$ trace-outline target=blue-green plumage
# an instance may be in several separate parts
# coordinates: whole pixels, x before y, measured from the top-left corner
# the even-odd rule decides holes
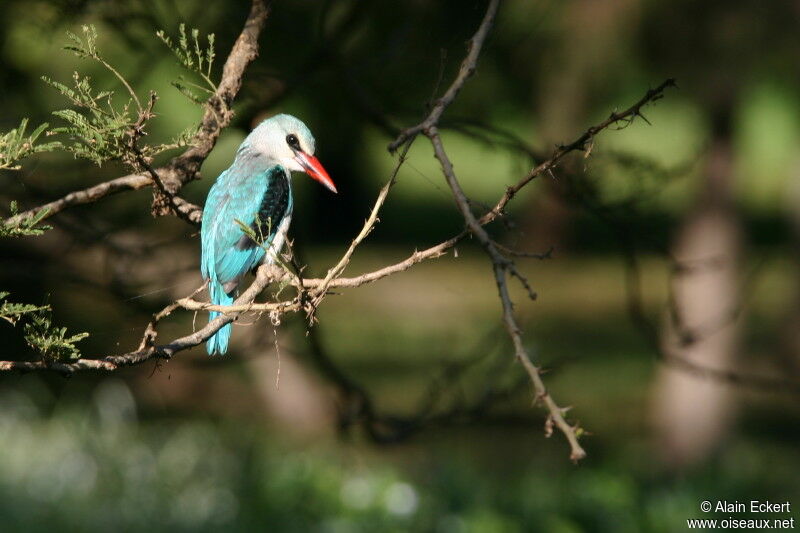
[[[257,159],[234,165],[220,176],[209,193],[204,212],[201,235],[202,245],[201,273],[209,282],[211,301],[217,305],[229,305],[233,302],[240,279],[264,260],[267,250],[271,250],[269,262],[279,253],[291,215],[293,201],[288,171],[279,165],[264,169]],[[210,354],[225,353],[232,326],[228,324],[208,340],[207,347]],[[253,229],[260,242],[256,242],[244,232],[239,222]],[[214,319],[219,313],[211,312],[210,319]]]
[[[275,261],[283,245],[291,218],[293,206],[290,174],[292,170],[305,172],[335,191],[332,181],[314,156],[314,139],[307,127],[296,118],[288,115],[277,115],[261,123],[242,143],[231,166],[219,176],[209,192],[203,214],[201,232],[202,253],[201,272],[208,285],[211,302],[216,305],[229,305],[233,303],[242,277],[261,263]],[[226,353],[232,326],[227,324],[207,340],[207,350],[210,355]],[[210,311],[210,321],[221,313]],[[242,225],[250,227],[253,232],[244,232]]]

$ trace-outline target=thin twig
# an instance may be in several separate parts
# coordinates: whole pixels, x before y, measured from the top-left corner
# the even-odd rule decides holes
[[[558,406],[547,390],[541,378],[539,368],[533,364],[522,341],[522,332],[513,311],[513,304],[510,297],[507,284],[507,276],[515,276],[520,280],[533,299],[535,296],[526,279],[519,273],[511,260],[507,258],[495,247],[494,243],[472,212],[467,199],[459,183],[450,160],[446,153],[437,128],[433,125],[426,133],[433,145],[436,158],[440,161],[443,173],[456,201],[458,207],[470,230],[482,246],[491,260],[496,284],[501,302],[503,319],[508,333],[513,343],[516,358],[523,366],[531,379],[537,400],[542,402],[548,410],[548,421],[552,421],[568,440],[571,450],[570,458],[576,462],[585,457],[586,453],[578,442],[579,427],[570,425],[564,418],[565,409]]]
[[[335,266],[328,270],[325,278],[316,286],[312,304],[315,309],[321,302],[333,282],[344,270],[348,264],[356,248],[372,231],[379,220],[378,215],[384,203],[389,192],[396,182],[398,173],[406,158],[410,145],[407,145],[398,160],[394,168],[388,181],[381,189],[370,213],[358,235],[353,239],[352,243]]]
[[[436,101],[427,117],[420,123],[404,130],[400,134],[387,148],[392,154],[402,145],[411,141],[420,133],[437,124],[444,110],[451,104],[463,87],[466,82],[475,72],[478,59],[484,42],[493,24],[500,0],[491,0],[486,12],[478,29],[468,43],[468,52],[462,63],[456,78],[441,98]]]
[[[482,216],[480,220],[482,224],[490,222],[502,214],[506,206],[517,193],[531,181],[544,173],[551,171],[556,167],[563,157],[574,151],[582,151],[587,150],[596,135],[612,126],[622,123],[626,126],[630,124],[638,117],[643,117],[641,110],[646,105],[662,98],[665,90],[671,87],[676,87],[675,78],[669,78],[653,89],[648,90],[642,98],[623,112],[612,112],[607,119],[589,128],[570,144],[558,146],[549,158],[532,169],[527,175],[514,185],[507,188],[505,193],[491,210]]]

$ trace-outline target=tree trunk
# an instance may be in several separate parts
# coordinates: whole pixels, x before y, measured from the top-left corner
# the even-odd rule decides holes
[[[673,308],[662,338],[663,352],[668,363],[659,369],[656,383],[653,408],[656,435],[662,456],[671,467],[685,467],[700,462],[712,452],[727,432],[733,416],[732,389],[724,384],[692,372],[681,360],[697,366],[719,369],[731,368],[735,362],[740,330],[734,318],[738,299],[738,271],[741,243],[739,221],[731,199],[732,157],[729,135],[716,138],[711,148],[705,173],[705,182],[698,206],[688,216],[676,239],[672,252],[679,267],[673,281]]]

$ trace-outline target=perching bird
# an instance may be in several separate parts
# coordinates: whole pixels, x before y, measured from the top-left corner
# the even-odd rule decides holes
[[[216,305],[229,305],[233,303],[241,279],[250,271],[263,262],[274,263],[281,251],[292,216],[293,200],[291,185],[291,171],[305,172],[335,193],[336,189],[333,182],[314,154],[316,141],[304,123],[290,115],[280,114],[263,121],[242,142],[230,167],[219,176],[209,192],[204,209],[201,230],[202,255],[201,274],[208,283],[211,302]],[[210,355],[225,354],[233,325],[227,324],[207,341],[207,350]],[[221,313],[211,311],[209,321],[215,318]],[[242,224],[252,229],[250,235],[243,230]]]

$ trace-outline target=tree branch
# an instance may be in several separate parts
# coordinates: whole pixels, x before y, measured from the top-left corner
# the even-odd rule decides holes
[[[527,281],[516,269],[513,262],[507,258],[495,247],[494,243],[472,212],[467,199],[454,172],[452,164],[446,153],[437,128],[433,126],[427,129],[426,134],[433,145],[435,156],[440,162],[444,176],[452,192],[457,205],[470,230],[476,237],[492,262],[494,275],[502,308],[502,314],[506,329],[513,343],[516,358],[522,364],[529,376],[534,388],[537,401],[543,402],[549,412],[548,423],[554,423],[567,439],[571,448],[571,459],[576,462],[585,457],[586,453],[578,442],[579,428],[569,425],[563,416],[566,411],[555,403],[542,381],[539,368],[533,364],[522,341],[522,332],[513,311],[513,305],[508,291],[507,276],[517,277],[533,297]]]
[[[239,313],[231,313],[220,315],[198,331],[161,345],[154,344],[157,335],[156,324],[182,305],[179,300],[170,304],[156,314],[146,328],[139,347],[134,351],[119,355],[114,355],[93,359],[80,359],[69,362],[43,361],[28,362],[24,361],[0,361],[0,371],[15,371],[52,370],[65,375],[70,375],[78,371],[90,369],[112,371],[124,366],[137,365],[154,358],[167,360],[179,352],[203,343],[225,325],[235,320]],[[232,308],[238,307],[245,311],[250,310],[248,306],[273,280],[273,265],[262,265],[257,269],[255,281],[234,301]],[[193,296],[205,287],[204,284],[191,295]]]
[[[518,272],[513,262],[499,251],[481,223],[472,212],[469,201],[460,185],[440,137],[437,125],[444,111],[463,87],[466,81],[475,71],[478,58],[484,41],[493,23],[499,4],[499,0],[492,0],[477,31],[469,43],[468,53],[462,62],[458,75],[442,97],[436,103],[427,117],[419,124],[403,131],[388,147],[391,152],[405,143],[410,144],[420,132],[428,137],[433,146],[435,157],[439,160],[443,174],[453,194],[457,206],[466,223],[468,229],[478,240],[491,260],[503,312],[503,319],[508,333],[513,343],[516,357],[526,370],[534,387],[536,399],[543,402],[549,413],[547,428],[553,422],[566,437],[571,447],[571,458],[576,462],[587,455],[578,442],[578,429],[570,425],[563,418],[565,410],[559,407],[548,393],[541,378],[539,370],[532,362],[521,339],[521,331],[513,312],[513,305],[508,292],[507,276],[518,277],[532,298],[536,297],[525,278]],[[564,155],[556,153],[552,159],[553,164]],[[508,198],[503,205],[514,195],[507,192]],[[529,179],[519,185],[520,189]],[[605,127],[601,124],[599,131]]]
[[[462,62],[458,73],[455,79],[443,96],[436,101],[429,114],[421,123],[403,130],[395,140],[387,148],[392,154],[403,144],[412,141],[420,133],[433,126],[437,125],[440,118],[445,109],[451,104],[463,87],[466,82],[475,72],[478,58],[487,35],[493,25],[499,4],[499,0],[491,0],[478,29],[468,43],[468,53]]]
[[[242,31],[235,42],[225,62],[221,80],[214,95],[206,102],[204,114],[198,131],[193,139],[192,146],[181,155],[174,159],[168,166],[176,170],[177,181],[166,182],[174,194],[181,186],[194,178],[206,158],[213,149],[222,130],[229,125],[233,115],[232,104],[241,87],[244,73],[247,67],[258,55],[258,39],[270,13],[272,0],[252,0],[251,8]]]
[[[589,128],[570,144],[558,146],[549,158],[535,167],[522,179],[514,185],[507,188],[506,192],[492,209],[481,217],[481,225],[492,221],[503,214],[505,207],[521,189],[534,179],[543,173],[552,171],[565,156],[574,151],[584,151],[589,154],[593,145],[594,137],[604,130],[621,123],[620,129],[629,126],[637,117],[644,118],[640,110],[646,105],[662,98],[665,90],[670,87],[676,87],[675,79],[669,78],[653,89],[648,90],[642,98],[623,112],[612,112],[607,119]]]

